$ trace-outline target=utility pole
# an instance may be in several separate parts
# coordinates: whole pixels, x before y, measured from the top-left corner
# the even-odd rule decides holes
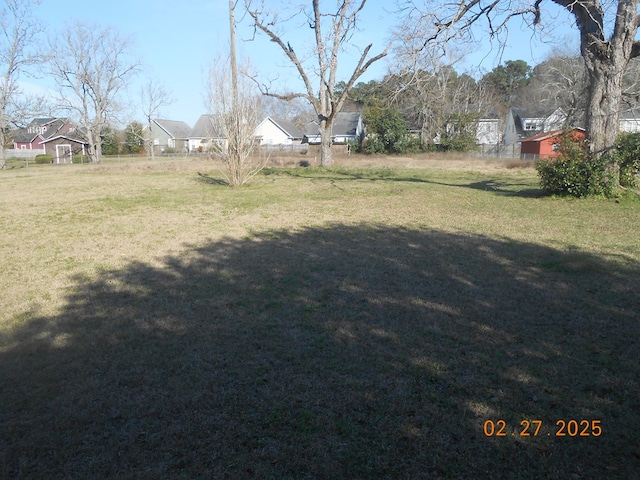
[[[230,53],[232,82],[233,102],[233,109],[235,114],[237,115],[238,109],[238,89],[236,55],[236,46],[235,35],[234,0],[229,0],[230,22]]]

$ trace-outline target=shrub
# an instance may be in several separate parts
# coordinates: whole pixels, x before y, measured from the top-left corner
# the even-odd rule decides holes
[[[615,158],[619,167],[619,181],[621,186],[633,188],[640,186],[640,133],[623,133],[618,138],[615,147]]]
[[[370,136],[362,144],[362,152],[368,154],[376,154],[380,153],[399,154],[406,153],[414,149],[414,142],[408,137],[407,126],[405,122],[397,109],[374,104],[366,108],[363,114],[366,125]]]
[[[451,115],[447,123],[445,131],[441,138],[441,148],[446,151],[453,151],[466,152],[475,150],[477,148],[476,141],[476,134],[478,127],[478,116],[474,114],[460,114],[456,113]]]
[[[565,195],[577,197],[598,196],[612,196],[615,183],[609,170],[612,159],[608,157],[595,158],[590,156],[584,146],[584,142],[568,135],[563,137],[559,145],[560,154],[557,158],[541,159],[536,162],[536,169],[540,177],[541,187],[550,194]]]
[[[53,162],[53,158],[52,155],[46,154],[37,154],[35,158],[35,163],[38,164],[48,164]]]

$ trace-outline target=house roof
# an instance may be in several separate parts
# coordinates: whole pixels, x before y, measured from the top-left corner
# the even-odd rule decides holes
[[[357,134],[357,130],[359,121],[361,116],[360,112],[339,112],[336,117],[332,132],[333,136],[338,135],[353,136]]]
[[[640,119],[640,110],[628,109],[620,112],[620,119],[625,120],[636,120]]]
[[[41,134],[37,133],[30,133],[25,129],[19,129],[14,135],[12,140],[16,143],[31,143]]]
[[[49,142],[63,138],[76,143],[81,144],[88,145],[88,142],[82,139],[68,135],[61,134],[63,135],[59,135],[53,136],[42,141],[41,144],[49,143]]]
[[[31,121],[29,125],[34,126],[42,126],[47,125],[47,124],[56,120],[56,117],[43,117],[39,118],[35,118]]]
[[[56,118],[46,124],[47,128],[42,135],[44,139],[46,139],[55,135],[59,132],[62,127],[63,127],[69,122],[68,119],[60,118]]]
[[[561,130],[556,130],[542,133],[529,137],[522,139],[522,142],[540,142],[552,138],[560,136],[568,131],[560,129]],[[582,128],[577,127],[567,130],[571,131],[586,132]]]
[[[154,122],[163,129],[166,133],[174,138],[179,139],[187,139],[191,135],[192,129],[189,125],[182,121],[178,121],[161,119],[154,119]]]
[[[303,132],[291,122],[287,120],[279,118],[271,117],[266,118],[271,121],[286,134],[290,137],[294,139],[303,137]]]
[[[47,118],[35,118],[30,122],[28,126],[17,131],[14,136],[14,142],[19,143],[33,143],[40,134],[42,139],[46,139],[55,135],[67,124],[69,123],[69,119],[63,118],[45,117]],[[46,128],[42,133],[38,132],[28,132],[35,127],[39,129],[46,126]]]
[[[223,136],[220,132],[215,120],[216,116],[212,114],[202,114],[194,126],[190,133],[189,138],[222,138]]]
[[[334,136],[354,136],[357,134],[357,130],[361,114],[360,112],[339,112],[336,117],[333,127],[332,134]],[[310,137],[319,135],[319,126],[314,120],[305,126],[305,131],[304,135]]]

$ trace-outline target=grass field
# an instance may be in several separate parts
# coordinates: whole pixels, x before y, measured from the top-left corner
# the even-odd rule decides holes
[[[640,200],[576,200],[542,196],[533,169],[506,162],[474,160],[376,159],[352,157],[336,168],[269,168],[247,187],[235,190],[222,186],[214,168],[204,161],[183,159],[153,163],[132,160],[101,165],[33,166],[0,171],[0,478],[35,479],[158,478],[363,479],[482,478],[638,478],[640,464]]]

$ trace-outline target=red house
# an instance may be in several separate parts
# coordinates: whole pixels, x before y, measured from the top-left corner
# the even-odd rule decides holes
[[[43,142],[51,138],[56,135],[62,135],[75,130],[75,127],[70,123],[68,119],[62,118],[35,118],[26,128],[18,130],[14,135],[13,144],[13,149],[24,150],[40,150],[45,148]]]
[[[586,139],[585,130],[581,128],[575,128],[568,130],[558,130],[541,133],[531,137],[525,138],[521,140],[521,159],[528,159],[551,158],[555,157],[559,155],[558,147],[562,139],[563,135],[568,134],[576,141],[583,141]]]

